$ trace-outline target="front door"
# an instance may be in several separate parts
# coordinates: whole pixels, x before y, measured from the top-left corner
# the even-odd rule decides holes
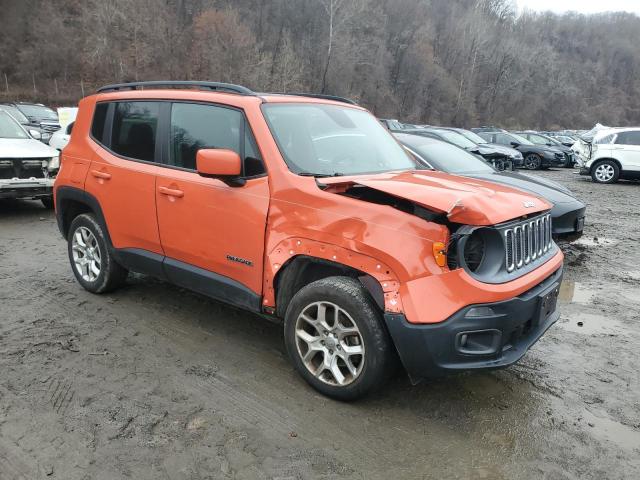
[[[257,295],[261,295],[265,229],[269,203],[269,186],[256,144],[243,112],[234,108],[215,105],[177,102],[171,105],[168,129],[168,151],[165,157],[166,164],[157,176],[156,195],[160,240],[166,256],[165,270],[172,281],[205,293],[216,295],[207,287],[220,282],[219,288],[245,288]],[[243,174],[247,181],[244,185],[228,184],[221,180],[202,177],[196,171],[196,152],[203,148],[231,149],[238,152],[244,162]]]

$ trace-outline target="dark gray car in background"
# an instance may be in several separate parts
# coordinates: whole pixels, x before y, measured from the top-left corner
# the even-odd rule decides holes
[[[560,184],[544,179],[512,172],[499,172],[482,160],[455,146],[433,138],[403,133],[394,133],[395,137],[425,166],[448,173],[480,179],[508,186],[532,193],[552,203],[553,207],[551,211],[553,236],[573,240],[582,235],[585,217],[586,207],[582,202],[575,198],[570,190]]]

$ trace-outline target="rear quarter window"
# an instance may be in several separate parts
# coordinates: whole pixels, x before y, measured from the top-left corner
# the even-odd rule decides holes
[[[106,119],[108,107],[108,103],[98,103],[95,108],[91,129],[91,135],[98,143],[104,144],[104,135],[105,131]]]

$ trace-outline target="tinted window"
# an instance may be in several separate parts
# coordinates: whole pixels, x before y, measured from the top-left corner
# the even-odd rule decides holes
[[[155,143],[159,112],[159,102],[118,102],[115,107],[113,127],[112,127],[111,150],[118,154],[134,159],[149,161],[155,161]]]
[[[171,120],[171,132],[169,164],[179,167],[196,170],[196,155],[198,150],[206,148],[228,149],[234,151],[244,158],[244,176],[252,176],[264,173],[263,165],[253,136],[241,112],[233,109],[208,105],[181,103],[176,103],[172,105]],[[243,132],[245,136],[241,142]]]
[[[629,145],[640,145],[640,131],[630,131],[624,132],[619,133],[616,139],[616,144]]]
[[[96,106],[93,119],[91,130],[91,134],[95,140],[101,143],[103,142],[103,138],[105,123],[108,107],[108,103],[98,103]]]

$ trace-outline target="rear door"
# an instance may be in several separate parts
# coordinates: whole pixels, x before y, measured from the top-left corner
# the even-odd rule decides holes
[[[623,170],[632,171],[640,171],[640,131],[626,131],[618,133],[618,134],[613,145],[611,146],[614,157],[619,159],[622,165]]]
[[[150,101],[118,101],[120,102],[99,103],[96,108],[91,136],[98,145],[88,173],[85,185],[86,191],[95,197],[101,206],[112,242],[116,249],[134,249],[162,255],[158,230],[155,200],[155,183],[159,168],[160,152],[157,136],[160,102]]]
[[[248,306],[243,300],[235,301],[232,297],[240,291],[240,296],[261,295],[265,230],[269,203],[269,189],[268,180],[256,143],[243,112],[236,108],[211,104],[175,102],[167,113],[167,129],[165,163],[158,175],[156,193],[160,238],[166,257],[164,270],[172,281],[232,303]],[[201,177],[196,170],[196,152],[204,147],[236,150],[244,162],[243,170],[244,184],[225,182],[219,179]]]

